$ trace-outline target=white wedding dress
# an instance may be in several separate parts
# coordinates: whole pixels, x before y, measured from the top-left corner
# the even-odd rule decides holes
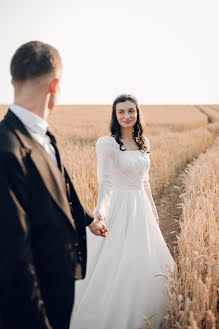
[[[158,313],[151,318],[151,324],[154,329],[160,328],[161,320],[167,310],[167,300],[165,284],[169,281],[163,276],[153,276],[161,272],[169,275],[166,264],[173,270],[174,262],[155,219],[158,218],[156,208],[151,193],[148,171],[150,166],[150,160],[149,155],[138,150],[134,151],[121,151],[114,137],[106,136],[97,140],[96,147],[98,162],[97,172],[99,187],[98,200],[94,212],[99,210],[105,219],[105,225],[110,229],[106,238],[94,236],[87,228],[88,248],[88,261],[86,279],[76,282],[75,302],[71,319],[70,329],[133,329],[146,328],[144,316],[149,317],[153,313]],[[149,141],[146,137],[146,143],[149,148]]]

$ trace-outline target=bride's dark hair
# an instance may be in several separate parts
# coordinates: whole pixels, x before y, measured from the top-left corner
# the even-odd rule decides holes
[[[147,151],[149,154],[149,150],[145,144],[145,140],[143,134],[143,122],[142,115],[137,99],[131,95],[127,94],[122,94],[117,97],[114,101],[112,107],[112,112],[110,128],[111,134],[115,139],[120,146],[120,151],[124,151],[126,150],[121,140],[120,141],[121,135],[121,127],[117,119],[116,114],[116,105],[121,102],[130,101],[134,103],[136,107],[137,113],[137,120],[134,126],[133,133],[133,137],[140,151],[144,152],[143,153]]]

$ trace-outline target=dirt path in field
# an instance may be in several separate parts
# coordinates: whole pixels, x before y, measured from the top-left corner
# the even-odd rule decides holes
[[[177,236],[180,232],[179,223],[182,212],[180,195],[183,193],[183,178],[187,165],[179,174],[175,180],[174,183],[166,187],[163,191],[159,199],[155,199],[156,206],[158,211],[160,223],[160,228],[162,233],[171,253],[175,260],[176,260],[178,254],[177,243]],[[207,148],[203,153],[207,152]]]
[[[182,212],[181,205],[181,200],[180,196],[183,192],[183,179],[186,167],[186,166],[177,177],[174,182],[174,183],[166,187],[162,193],[159,199],[155,199],[157,209],[159,216],[160,228],[162,233],[171,253],[175,260],[176,260],[178,252],[177,245],[177,236],[180,232],[179,223]]]
[[[166,242],[173,257],[176,259],[177,253],[177,241],[176,237],[179,232],[179,221],[182,211],[180,205],[181,201],[180,196],[182,192],[182,173],[176,178],[175,182],[167,187],[163,192],[159,200],[156,201],[157,210],[158,210],[160,224],[160,228]]]

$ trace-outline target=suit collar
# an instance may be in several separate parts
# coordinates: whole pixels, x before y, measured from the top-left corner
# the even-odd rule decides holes
[[[66,193],[65,184],[64,178],[59,169],[46,151],[29,133],[18,117],[9,109],[4,119],[4,120],[10,127],[14,132],[20,141],[23,146],[29,153],[30,157],[43,181],[49,193],[55,202],[68,218],[74,228],[75,226],[71,213]]]
[[[20,141],[23,147],[30,150],[34,147],[34,141],[32,137],[24,125],[18,117],[9,109],[5,117],[4,116],[4,121],[14,132]]]

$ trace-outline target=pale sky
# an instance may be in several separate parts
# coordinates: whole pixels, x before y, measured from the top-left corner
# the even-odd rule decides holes
[[[129,92],[136,96],[141,104],[196,104],[219,103],[219,0],[66,0],[0,0],[0,38],[1,42],[0,59],[0,103],[13,103],[13,92],[10,82],[9,65],[14,52],[21,44],[33,40],[38,40],[49,43],[58,49],[61,55],[64,67],[59,104],[110,104],[117,95],[124,92]]]

